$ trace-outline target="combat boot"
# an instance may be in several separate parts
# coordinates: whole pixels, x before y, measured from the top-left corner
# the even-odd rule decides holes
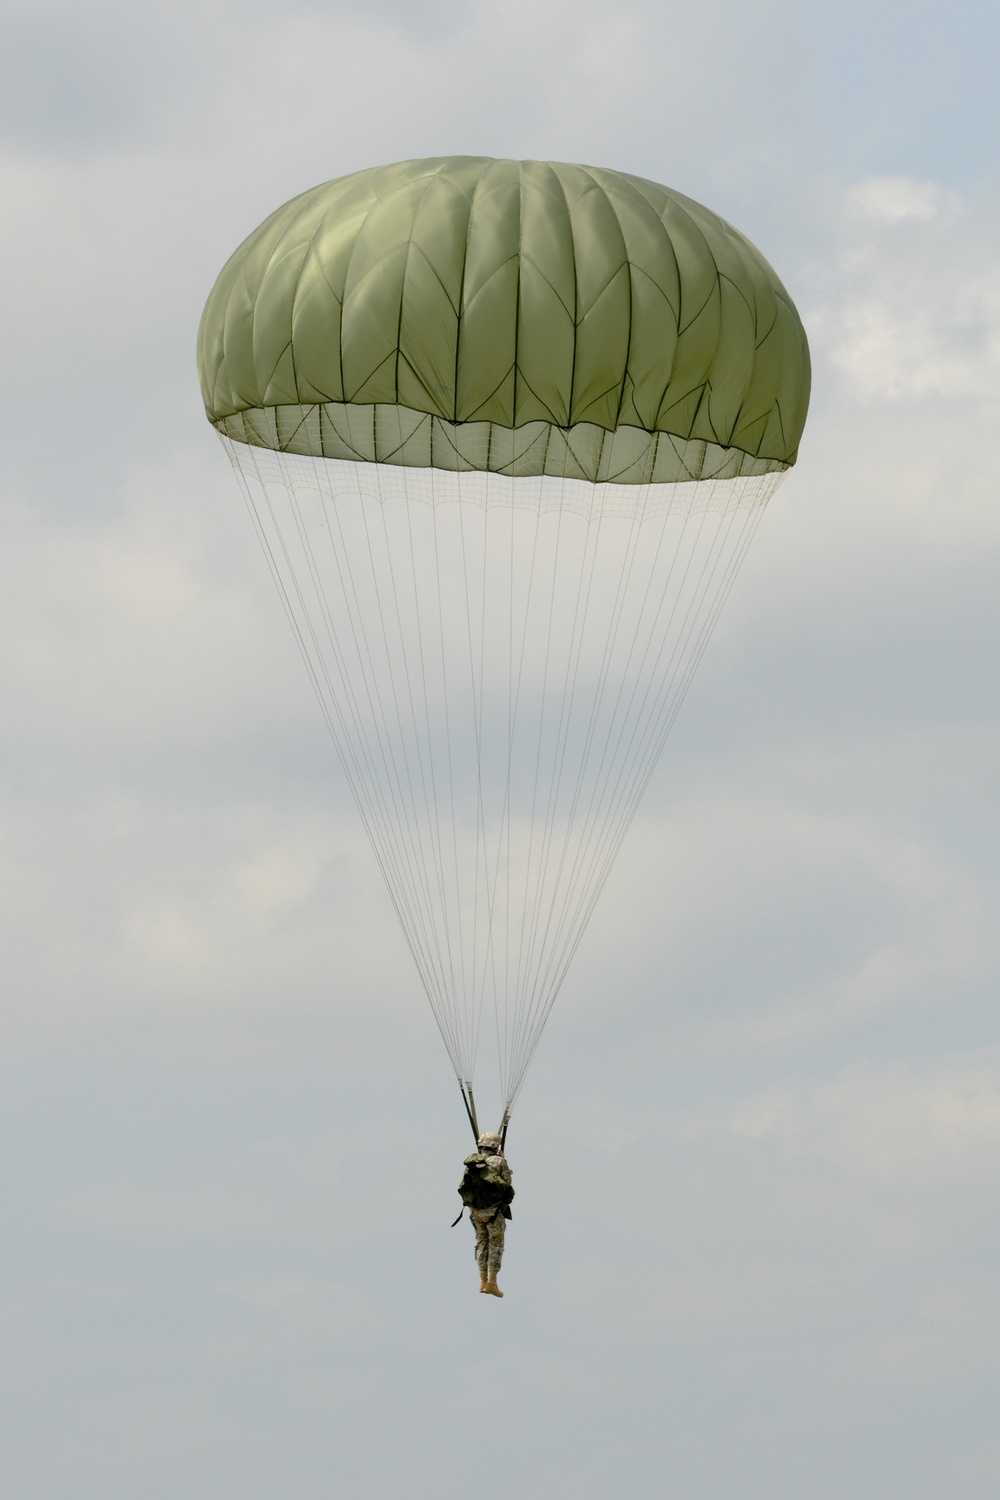
[[[485,1293],[488,1288],[488,1278],[486,1270],[480,1267],[480,1285],[479,1289],[480,1293]]]
[[[482,1290],[491,1295],[501,1298],[505,1295],[498,1287],[496,1277],[496,1273],[492,1273],[487,1278]]]

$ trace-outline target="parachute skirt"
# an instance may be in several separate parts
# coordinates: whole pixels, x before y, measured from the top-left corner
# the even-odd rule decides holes
[[[284,452],[222,437],[460,1085],[470,1084],[488,1054],[504,1120],[509,1116],[551,1009],[769,498],[785,470],[669,483],[600,483],[549,474],[518,478],[484,470],[416,468]]]

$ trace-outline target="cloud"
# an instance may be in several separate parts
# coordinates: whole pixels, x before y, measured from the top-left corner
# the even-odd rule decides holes
[[[880,220],[893,225],[908,220],[924,223],[937,219],[948,205],[955,205],[959,200],[956,194],[945,192],[938,183],[917,181],[904,177],[876,177],[865,179],[853,186],[847,196],[848,205],[864,219]]]
[[[841,227],[836,292],[812,311],[810,325],[841,378],[860,396],[895,402],[907,399],[982,402],[1000,397],[1000,281],[996,269],[1000,217],[993,196],[965,197],[932,183],[900,178],[872,178],[859,183],[848,192]]]
[[[207,809],[152,795],[88,791],[58,798],[8,797],[0,815],[0,891],[6,979],[0,1010],[0,1035],[5,1045],[115,1037],[187,1051],[284,1047],[334,1050],[342,1062],[354,1049],[372,1046],[388,1056],[424,1036],[421,994],[366,842],[351,814],[244,804]]]
[[[858,1027],[899,1006],[937,1008],[980,975],[988,959],[982,901],[976,882],[917,839],[901,834],[881,818],[823,806],[825,781],[815,763],[805,772],[811,803],[777,791],[782,778],[803,788],[803,770],[788,753],[780,763],[735,765],[730,775],[762,790],[737,799],[719,789],[683,800],[674,798],[662,814],[639,816],[622,857],[625,868],[613,881],[597,917],[599,969],[583,982],[587,1013],[599,1014],[610,992],[647,996],[642,1014],[661,1008],[656,1027],[684,1028],[685,1045],[733,1050],[797,1045]],[[850,778],[862,770],[841,762],[827,766],[831,774]],[[641,1028],[635,997],[625,1010]],[[671,996],[664,1013],[662,992]]]
[[[221,452],[215,467],[183,452],[137,465],[123,478],[118,503],[100,516],[85,503],[67,516],[43,518],[22,497],[9,500],[3,514],[6,543],[0,565],[0,681],[3,687],[0,732],[9,747],[31,745],[80,757],[150,753],[162,746],[175,756],[193,743],[200,746],[254,730],[266,716],[311,713],[307,685],[289,690],[287,662],[294,653],[283,634],[280,609],[271,597],[252,534]]]
[[[697,1160],[706,1152],[720,1178],[729,1182],[731,1213],[754,1238],[766,1222],[798,1246],[798,1265],[824,1263],[804,1246],[817,1231],[830,1235],[847,1259],[870,1254],[914,1278],[913,1297],[921,1329],[941,1297],[939,1322],[952,1325],[954,1308],[973,1304],[1000,1310],[971,1264],[992,1240],[996,1225],[987,1187],[1000,1167],[1000,1073],[994,1049],[971,1055],[880,1064],[856,1062],[830,1076],[783,1083],[711,1109],[697,1107],[675,1113],[666,1130],[689,1142]],[[961,1337],[967,1341],[979,1333],[962,1314]],[[953,1268],[970,1256],[968,1275]]]
[[[733,1115],[730,1129],[755,1140],[771,1139],[788,1159],[822,1161],[841,1173],[904,1190],[984,1185],[995,1175],[1000,1159],[1000,1065],[988,1055],[941,1064],[899,1064],[883,1068],[859,1064],[825,1085],[786,1087],[750,1100]]]

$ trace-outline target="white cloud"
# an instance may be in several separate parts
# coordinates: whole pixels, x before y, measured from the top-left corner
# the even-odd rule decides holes
[[[1000,1169],[1000,1065],[989,1056],[940,1065],[899,1064],[881,1068],[858,1065],[826,1084],[787,1086],[761,1095],[738,1108],[728,1125],[736,1134],[773,1142],[787,1160],[824,1162],[844,1177],[887,1186],[894,1192],[945,1191],[959,1187],[986,1186]]]
[[[833,226],[839,249],[831,291],[810,311],[808,322],[820,349],[828,354],[841,377],[860,397],[895,402],[912,399],[978,402],[1000,398],[1000,275],[997,251],[1000,240],[1000,215],[993,197],[966,198],[932,184],[896,178],[868,180],[849,190],[840,222]],[[949,420],[961,420],[956,410]]]
[[[8,746],[31,745],[83,756],[204,746],[292,712],[307,720],[312,710],[307,685],[287,672],[295,656],[222,452],[214,468],[186,453],[148,464],[125,478],[118,507],[99,517],[86,505],[61,518],[40,518],[24,499],[9,503],[4,512],[5,543],[0,564],[0,733]]]
[[[0,1036],[7,1047],[33,1039],[120,1037],[188,1050],[259,1047],[332,1048],[344,1059],[353,1048],[374,1046],[388,1055],[431,1033],[418,984],[363,834],[349,811],[338,815],[308,807],[289,811],[243,804],[210,810],[131,795],[86,792],[51,805],[29,798],[8,799],[0,815],[0,916],[7,980],[0,1005]]]
[[[799,765],[787,753],[778,764],[750,763],[736,773],[751,784],[770,783],[768,792],[737,798],[723,791],[674,802],[664,815],[639,817],[622,858],[625,869],[612,882],[595,924],[600,935],[600,968],[585,987],[590,1006],[599,1011],[616,976],[658,973],[682,952],[689,968],[712,976],[726,988],[713,996],[687,979],[688,999],[674,993],[669,1010],[674,1023],[699,1036],[699,1045],[774,1047],[852,1028],[902,1003],[935,1008],[980,974],[988,956],[982,898],[975,880],[914,837],[902,834],[881,818],[822,805],[829,781],[864,775],[865,761]],[[811,802],[778,793],[781,782],[809,786]]]
[[[848,207],[855,210],[859,216],[894,224],[907,220],[926,222],[939,218],[947,206],[954,206],[959,200],[955,193],[947,193],[938,183],[918,181],[903,177],[874,177],[865,179],[850,189],[847,198]]]

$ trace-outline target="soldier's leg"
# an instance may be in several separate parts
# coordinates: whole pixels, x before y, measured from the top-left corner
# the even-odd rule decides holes
[[[477,1211],[471,1210],[470,1215],[476,1235],[475,1250],[475,1256],[480,1274],[480,1290],[485,1289],[488,1273],[488,1261],[489,1247],[488,1226]]]
[[[488,1241],[487,1279],[484,1289],[487,1293],[499,1297],[504,1296],[497,1284],[497,1274],[500,1268],[504,1246],[506,1221],[500,1211],[496,1210],[488,1226]]]
[[[506,1221],[501,1213],[497,1212],[489,1223],[488,1230],[488,1257],[487,1264],[488,1274],[494,1279],[499,1271],[501,1264],[504,1250]]]

